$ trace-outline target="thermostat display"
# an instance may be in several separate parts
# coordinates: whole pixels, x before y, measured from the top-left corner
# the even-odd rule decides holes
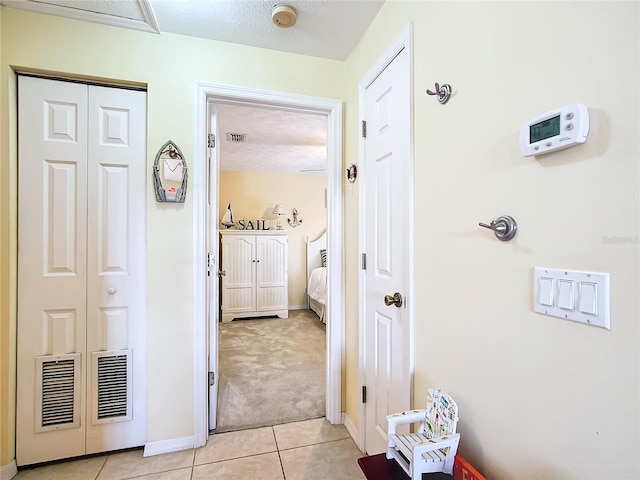
[[[520,130],[520,148],[523,156],[538,155],[570,147],[586,141],[589,130],[589,114],[585,105],[576,103],[539,115],[524,124]]]
[[[530,143],[534,143],[560,134],[560,114],[550,119],[540,122],[529,127],[530,131]]]

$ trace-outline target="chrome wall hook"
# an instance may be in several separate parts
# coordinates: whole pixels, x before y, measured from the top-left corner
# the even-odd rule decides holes
[[[451,86],[448,84],[443,84],[441,87],[436,81],[435,86],[435,93],[428,89],[425,92],[429,95],[437,95],[438,101],[442,104],[446,103],[450,97],[451,93]]]
[[[493,230],[495,235],[499,240],[504,241],[508,241],[515,237],[517,230],[517,224],[515,220],[510,216],[505,215],[499,217],[488,225],[484,223],[479,223],[479,226]]]

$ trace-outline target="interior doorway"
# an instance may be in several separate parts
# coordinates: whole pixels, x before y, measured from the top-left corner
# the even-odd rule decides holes
[[[215,134],[215,151],[218,167],[218,189],[209,196],[218,195],[219,209],[208,216],[212,225],[221,229],[218,265],[220,312],[218,350],[217,399],[210,398],[209,409],[217,408],[209,426],[219,433],[324,417],[326,413],[326,330],[322,318],[309,309],[307,258],[307,241],[322,236],[327,227],[326,193],[327,183],[327,115],[237,104],[210,103],[211,133]],[[211,235],[210,250],[217,250],[216,238]],[[211,271],[209,281],[218,281]],[[293,209],[301,214],[293,220]],[[280,217],[273,211],[284,212]],[[216,312],[210,312],[211,321]]]
[[[325,115],[327,119],[327,248],[330,253],[327,258],[328,273],[327,332],[326,419],[332,423],[341,423],[341,354],[343,321],[341,308],[342,274],[342,210],[341,185],[342,161],[342,102],[337,100],[284,93],[208,84],[197,84],[196,127],[196,145],[194,161],[194,235],[195,241],[194,270],[196,274],[194,281],[195,314],[194,337],[195,356],[194,381],[194,420],[196,445],[205,445],[210,425],[215,425],[215,409],[209,408],[208,399],[217,396],[216,378],[218,374],[218,330],[217,313],[219,306],[217,282],[207,282],[207,271],[216,272],[219,266],[217,252],[212,252],[207,239],[218,238],[218,228],[217,217],[219,210],[217,195],[218,187],[218,161],[215,148],[209,147],[208,134],[215,130],[215,125],[210,125],[209,108],[211,104],[230,104],[249,105]],[[215,221],[207,217],[207,211],[215,212]],[[217,319],[209,323],[208,317]]]

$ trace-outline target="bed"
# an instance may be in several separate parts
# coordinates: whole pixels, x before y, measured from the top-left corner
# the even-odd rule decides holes
[[[326,256],[326,230],[320,237],[312,241],[307,236],[307,291],[309,304],[309,308],[315,312],[323,323],[327,323],[325,318],[327,299],[327,279]]]

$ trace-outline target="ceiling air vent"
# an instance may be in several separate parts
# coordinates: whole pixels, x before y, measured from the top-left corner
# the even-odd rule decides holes
[[[242,143],[246,141],[246,137],[247,135],[243,133],[235,133],[227,132],[226,137],[227,137],[227,141],[235,143]]]

